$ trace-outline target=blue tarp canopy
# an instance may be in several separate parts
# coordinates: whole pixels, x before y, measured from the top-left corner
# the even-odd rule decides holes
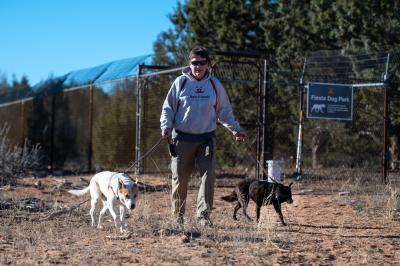
[[[106,81],[124,78],[124,77],[137,75],[137,69],[140,64],[147,64],[151,63],[151,59],[152,55],[145,55],[131,58],[123,59],[114,61],[97,66],[89,68],[78,70],[72,71],[62,76],[54,78],[58,81],[62,83],[61,86],[65,88],[86,85],[86,84],[99,83]],[[33,86],[33,90],[37,91],[42,89],[41,88],[46,85],[46,81],[37,84]]]

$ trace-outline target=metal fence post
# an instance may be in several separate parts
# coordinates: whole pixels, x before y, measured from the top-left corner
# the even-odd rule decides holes
[[[263,92],[263,115],[262,113],[263,121],[263,135],[262,139],[263,145],[262,149],[263,153],[262,160],[262,165],[263,169],[267,169],[267,167],[266,163],[267,159],[270,159],[271,154],[269,142],[270,141],[269,134],[269,127],[270,127],[268,118],[269,112],[268,113],[269,105],[269,100],[268,93],[269,95],[269,90],[267,90],[267,59],[264,59],[263,76],[263,84],[262,88]],[[262,171],[262,179],[265,180],[267,179],[267,175],[266,175],[265,171]]]
[[[25,101],[23,100],[21,100],[20,105],[20,117],[21,135],[21,145],[24,145],[25,143],[25,137],[26,139],[25,133],[26,135],[25,128]]]
[[[304,113],[304,82],[304,78],[305,70],[307,62],[307,59],[305,59],[304,62],[302,73],[299,84],[299,116],[298,137],[297,143],[296,162],[296,167],[294,175],[298,181],[302,178],[302,172],[303,150],[303,135]]]
[[[382,178],[385,185],[387,182],[387,173],[389,156],[388,149],[388,129],[389,123],[388,119],[389,119],[388,113],[389,105],[389,95],[390,85],[384,87],[384,133],[383,147],[382,168]]]
[[[389,95],[391,88],[390,79],[388,73],[389,64],[390,58],[390,53],[388,53],[387,58],[385,71],[384,78],[384,132],[383,149],[382,164],[382,177],[384,184],[387,184],[387,173],[389,156],[388,145],[388,137],[389,117]]]
[[[135,176],[140,174],[141,166],[141,162],[138,160],[141,156],[141,144],[142,114],[142,90],[140,86],[140,77],[142,73],[142,65],[138,65],[137,74],[137,83],[136,90],[137,88],[136,107],[136,137],[135,156],[136,164],[134,172],[135,172]]]
[[[263,84],[264,80],[264,76],[263,73],[259,72],[258,75],[258,81],[257,102],[257,136],[256,153],[256,157],[258,161],[256,165],[256,175],[257,179],[262,179],[260,170],[262,166],[260,163],[259,163],[262,157],[262,144],[261,140],[263,136],[263,107],[262,109],[264,98],[263,90],[264,86]]]
[[[91,83],[89,86],[89,104],[88,115],[89,125],[89,129],[88,152],[88,172],[91,172],[92,168],[92,145],[93,125],[93,86]]]
[[[50,135],[50,169],[51,173],[53,173],[54,167],[54,155],[55,137],[55,97],[57,96],[53,95],[51,97],[51,119],[50,124],[51,122]]]

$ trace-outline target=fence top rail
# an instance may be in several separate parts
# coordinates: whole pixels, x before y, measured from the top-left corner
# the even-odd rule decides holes
[[[332,83],[314,82],[309,82],[303,85],[307,88],[308,88],[309,83],[322,84],[339,85],[347,85],[351,86],[355,88],[370,87],[383,87],[387,86],[387,83],[382,82],[378,83],[358,83],[354,84],[340,83]]]
[[[29,101],[33,100],[34,97],[29,97],[27,98],[21,99],[9,102],[3,103],[0,104],[0,108],[5,107],[16,104],[21,104],[27,101]]]
[[[186,66],[180,67],[170,69],[162,70],[150,73],[146,73],[138,75],[141,77],[148,77],[158,75],[167,74],[183,70],[183,69],[187,67]],[[135,77],[136,79],[136,76]]]
[[[224,56],[235,57],[253,58],[256,59],[267,59],[269,58],[267,53],[266,52],[254,51],[227,51],[217,50],[213,50],[209,52],[212,55]]]

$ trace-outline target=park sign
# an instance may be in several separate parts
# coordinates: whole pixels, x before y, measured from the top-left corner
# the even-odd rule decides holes
[[[315,83],[308,83],[307,100],[307,118],[323,119],[342,120],[352,120],[353,108],[353,86],[344,84]]]

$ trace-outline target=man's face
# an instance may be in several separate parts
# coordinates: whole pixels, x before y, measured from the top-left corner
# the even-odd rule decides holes
[[[208,63],[207,59],[199,56],[194,56],[194,57],[190,59],[190,67],[192,75],[198,80],[201,80],[204,76],[206,72],[208,67]]]

